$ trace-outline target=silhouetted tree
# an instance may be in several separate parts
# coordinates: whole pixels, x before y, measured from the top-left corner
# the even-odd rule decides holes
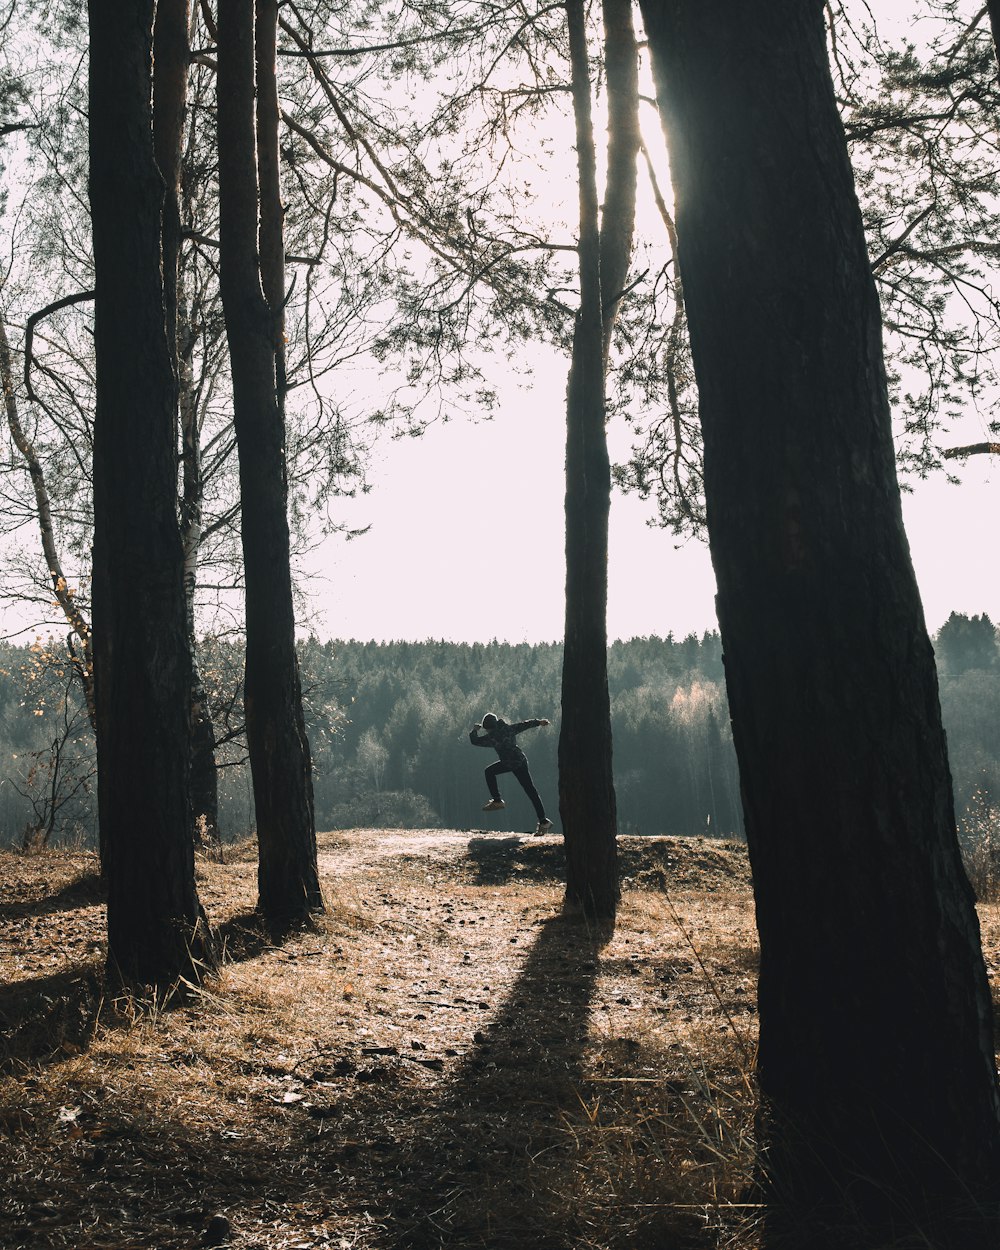
[[[761,1150],[772,1244],[818,1247],[900,1244],[914,1238],[939,1248],[996,1244],[1000,1187],[1000,1129],[991,1008],[974,903],[959,855],[933,659],[902,525],[876,297],[848,155],[828,67],[821,0],[642,0],[673,173],[680,258],[704,431],[707,516],[761,940],[759,1065]]]
[[[235,425],[239,451],[247,638],[244,700],[259,844],[259,909],[269,920],[280,925],[299,923],[324,907],[318,878],[310,752],[303,719],[291,583],[281,362],[282,305],[271,306],[262,287],[262,265],[283,254],[272,244],[258,256],[258,227],[265,227],[262,238],[280,237],[276,120],[265,116],[274,99],[273,9],[263,9],[256,41],[254,0],[221,0],[218,12],[218,107],[221,289],[231,361]],[[270,297],[279,301],[283,283],[269,267],[265,280]],[[257,123],[255,88],[261,99],[261,123]],[[261,181],[257,161],[269,174]]]
[[[152,70],[153,1],[142,0],[124,10],[108,0],[91,0],[90,14],[90,189],[96,281],[95,320],[97,386],[94,431],[94,564],[93,619],[99,815],[108,889],[108,965],[126,979],[163,987],[179,977],[197,980],[211,952],[195,886],[189,798],[190,668],[184,599],[182,552],[176,514],[177,383],[168,341],[161,227],[165,188],[153,149]]]
[[[570,0],[567,8],[580,199],[580,304],[574,330],[567,399],[566,503],[566,608],[559,747],[559,804],[566,844],[568,902],[596,915],[613,918],[619,894],[616,851],[617,817],[612,762],[612,738],[607,671],[607,562],[611,477],[606,432],[605,377],[616,315],[631,260],[635,213],[636,159],[639,150],[637,58],[630,0],[605,0],[603,7],[609,108],[608,180],[604,206],[599,214],[585,10],[582,0]]]

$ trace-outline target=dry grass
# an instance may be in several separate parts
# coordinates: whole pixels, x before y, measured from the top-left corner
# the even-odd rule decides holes
[[[960,830],[965,867],[977,897],[981,900],[992,903],[1000,902],[1000,813],[987,790],[976,790],[960,824]]]
[[[201,898],[226,937],[230,963],[198,997],[169,1009],[100,998],[103,912],[90,858],[84,855],[0,856],[5,889],[0,914],[0,1044],[5,1048],[0,1098],[0,1167],[8,1183],[0,1203],[0,1244],[7,1250],[175,1249],[201,1245],[213,1214],[228,1219],[233,1246],[271,1250],[287,1247],[539,1249],[754,1247],[754,1209],[743,1205],[752,1153],[755,938],[745,859],[738,848],[697,840],[621,840],[626,892],[616,932],[609,936],[560,915],[560,841],[438,831],[356,832],[321,839],[321,866],[332,909],[318,929],[274,947],[251,923],[256,868],[251,845],[199,865]]]

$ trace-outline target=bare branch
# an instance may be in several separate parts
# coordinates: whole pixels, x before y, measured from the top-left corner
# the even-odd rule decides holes
[[[1000,454],[1000,442],[983,442],[944,450],[943,455],[944,459],[952,459],[965,458],[971,455],[986,454]]]
[[[935,207],[933,201],[913,219],[896,239],[890,243],[878,258],[871,263],[872,272],[876,273],[892,256],[900,251],[908,238],[930,214]]]
[[[94,299],[97,292],[92,289],[66,296],[53,302],[32,314],[27,320],[25,327],[24,364],[24,382],[27,395],[32,402],[41,403],[34,391],[31,382],[31,371],[33,359],[33,339],[35,327],[41,320],[66,307]]]

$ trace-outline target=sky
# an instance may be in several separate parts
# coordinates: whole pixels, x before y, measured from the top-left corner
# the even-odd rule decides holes
[[[308,588],[315,614],[307,626],[323,638],[549,641],[563,633],[563,495],[566,358],[538,349],[530,385],[509,377],[501,387],[501,402],[493,420],[471,423],[463,416],[427,431],[422,437],[384,444],[374,455],[371,495],[343,503],[342,521],[353,528],[371,524],[370,533],[349,542],[335,535],[314,552],[307,565]],[[904,496],[904,515],[929,630],[937,630],[952,610],[973,614],[986,611],[1000,623],[1000,603],[995,542],[1000,510],[1000,466],[994,457],[975,457],[957,469],[964,485],[950,485],[944,476],[910,483],[913,492]],[[608,633],[610,639],[674,632],[677,637],[716,628],[714,578],[706,545],[694,539],[682,544],[665,530],[649,527],[655,504],[615,492],[610,523]],[[555,147],[567,160],[561,177],[549,164],[545,186],[554,220],[564,218],[575,178],[571,140]],[[663,230],[644,178],[639,178],[638,233],[655,236]],[[661,171],[667,167],[657,118],[643,115],[643,132]],[[627,457],[628,432],[611,425],[612,459]],[[953,441],[973,443],[986,437],[977,418]],[[880,23],[895,21],[893,4],[878,5]],[[598,107],[596,130],[600,137],[604,124]]]
[[[343,522],[353,527],[371,524],[370,533],[349,542],[336,535],[324,542],[307,563],[307,578],[315,614],[308,627],[324,638],[550,641],[563,633],[563,471],[567,358],[539,349],[530,385],[507,378],[495,419],[471,424],[464,416],[427,431],[422,437],[385,444],[375,452],[371,495],[343,503]],[[1000,463],[992,457],[975,457],[956,469],[964,484],[955,487],[942,476],[912,483],[902,506],[929,630],[936,631],[952,611],[989,614],[1000,623],[1000,599],[995,542],[1000,516]],[[694,539],[682,544],[665,530],[650,527],[656,504],[615,492],[610,523],[608,633],[610,640],[653,634],[682,636],[716,628],[714,578],[706,545]],[[567,160],[561,177],[549,162],[545,186],[554,220],[564,218],[575,178],[571,140],[555,147]],[[638,233],[656,237],[663,229],[644,178],[639,178]],[[657,118],[643,114],[643,134],[661,171],[668,165]],[[628,432],[613,425],[609,431],[613,460],[627,457]],[[969,429],[956,433],[955,445],[985,439],[981,419],[969,418]],[[900,24],[893,3],[877,4],[880,23]],[[603,135],[601,107],[595,115],[597,135]]]
[[[321,638],[549,641],[561,638],[563,627],[563,531],[565,391],[568,361],[556,353],[538,348],[531,381],[510,377],[503,382],[495,419],[472,422],[463,414],[416,439],[386,440],[376,448],[370,471],[371,494],[335,503],[335,518],[350,528],[372,527],[352,542],[335,533],[312,552],[301,568],[311,610],[300,628]],[[996,540],[1000,508],[1000,467],[995,458],[978,457],[959,470],[965,483],[955,488],[942,477],[913,484],[913,493],[904,497],[904,514],[929,628],[936,631],[952,610],[1000,617]],[[714,580],[707,548],[697,540],[680,543],[664,530],[648,526],[656,505],[615,492],[612,504],[609,564],[608,638],[696,633],[715,628]],[[565,218],[575,176],[571,140],[555,146],[567,159],[561,177],[546,163],[545,189],[553,221]],[[662,223],[640,178],[639,229],[645,235],[662,232]],[[657,120],[643,129],[660,169],[667,167]],[[612,457],[627,455],[627,432],[611,426]],[[975,428],[955,442],[972,442],[984,436]],[[3,632],[22,626],[11,619]]]
[[[462,417],[430,428],[423,436],[385,444],[376,452],[370,495],[343,502],[343,520],[351,526],[371,525],[370,533],[349,542],[334,534],[308,560],[307,585],[315,613],[308,627],[321,638],[548,641],[560,639],[563,629],[563,485],[566,361],[554,353],[536,366],[533,381],[522,386],[509,382],[494,420],[473,423]],[[1000,503],[1000,465],[991,457],[974,457],[962,471],[963,485],[951,486],[943,476],[915,484],[904,498],[904,515],[929,630],[937,630],[952,610],[973,614],[985,612],[1000,623],[1000,571],[996,551]],[[695,539],[682,545],[666,531],[648,526],[655,504],[616,492],[612,502],[609,565],[608,638],[696,633],[716,628],[714,578],[707,548]],[[612,426],[613,455],[624,456],[628,436]]]
[[[548,369],[538,369],[529,389],[509,385],[494,419],[473,423],[462,417],[383,448],[374,469],[372,494],[344,504],[351,524],[372,524],[371,532],[349,542],[334,535],[310,560],[309,590],[320,618],[315,631],[322,637],[538,641],[560,639],[563,629],[564,460],[566,361],[554,356]],[[714,585],[706,550],[697,542],[675,552],[670,537],[645,525],[653,505],[617,495],[612,508],[609,568],[609,633],[612,638],[714,628]]]

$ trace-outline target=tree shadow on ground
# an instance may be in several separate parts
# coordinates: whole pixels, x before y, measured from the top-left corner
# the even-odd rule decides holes
[[[53,893],[37,899],[23,900],[0,904],[0,920],[14,920],[85,908],[102,904],[106,901],[106,886],[102,877],[96,872],[85,872],[64,885]]]
[[[133,1011],[127,1011],[123,1020],[116,1019],[121,1003],[127,1000],[138,1010],[146,999],[133,999],[129,990],[108,979],[102,962],[95,961],[71,965],[58,972],[0,985],[0,1072],[9,1072],[29,1064],[61,1059],[87,1048],[100,1018],[110,1026],[132,1021]],[[214,932],[225,962],[247,962],[279,944],[288,934],[274,932],[256,911],[233,915]],[[79,879],[52,896],[29,903],[10,904],[1,910],[7,919],[93,905],[91,879]],[[184,1002],[185,996],[174,988],[158,1006]]]
[[[85,1049],[93,1035],[103,1000],[103,976],[100,964],[77,964],[57,973],[0,986],[0,1071],[9,1072],[30,1064],[60,1058]]]
[[[321,912],[305,921],[279,923],[269,920],[255,909],[234,914],[220,924],[211,927],[213,942],[221,964],[249,962],[267,951],[280,948],[287,940],[318,930]]]
[[[288,932],[281,932],[272,928],[258,911],[246,911],[234,915],[213,929],[213,935],[223,964],[245,962],[255,959],[265,951],[281,944],[282,939],[288,936]]]
[[[244,1098],[274,1106],[265,1133],[243,1124],[236,1106],[209,1120],[172,1094],[169,1073],[150,1089],[142,1086],[143,1053],[136,1087],[126,1046],[110,1092],[81,1071],[59,1096],[76,1116],[71,1125],[58,1125],[52,1106],[36,1118],[36,1135],[65,1133],[48,1153],[74,1181],[51,1240],[42,1239],[29,1216],[42,1191],[33,1171],[14,1178],[9,1211],[0,1211],[0,1244],[13,1250],[66,1247],[82,1225],[96,1229],[93,1246],[156,1245],[166,1250],[191,1250],[213,1211],[229,1214],[241,1245],[335,1244],[338,1239],[375,1250],[562,1250],[592,1244],[595,1212],[607,1220],[607,1196],[589,1174],[588,1159],[573,1133],[587,1113],[589,1026],[601,951],[611,934],[588,926],[577,917],[561,915],[539,922],[530,949],[510,948],[524,962],[510,991],[489,1016],[470,1011],[467,1037],[439,1056],[421,1048],[405,1051],[404,1017],[398,1017],[400,1046],[362,1046],[364,1031],[346,1039],[338,1029],[331,1049],[308,1054],[292,1070],[302,1077],[301,1101],[286,1102],[289,1056],[255,1053],[253,1034],[240,1032],[229,1041],[250,1083]],[[183,1048],[171,1051],[176,1066],[202,1063],[199,1011],[192,1013]],[[29,983],[42,999],[70,989],[68,975]],[[229,922],[251,928],[250,941],[268,939],[252,911]],[[695,1244],[666,1235],[640,1242],[603,1241],[647,1247]],[[0,997],[1,1022],[26,1004]]]
[[[550,839],[526,840],[517,834],[508,837],[486,836],[471,838],[468,844],[468,857],[473,869],[473,884],[483,886],[499,886],[515,881],[547,882],[564,880],[565,871],[565,854],[563,842]]]
[[[575,1190],[566,1173],[575,1166],[563,1115],[579,1111],[578,1091],[600,949],[612,934],[562,914],[544,922],[515,987],[496,1016],[470,1039],[470,1047],[438,1101],[415,1104],[404,1121],[404,1133],[390,1144],[392,1171],[399,1180],[383,1198],[385,1209],[376,1213],[389,1245],[413,1250],[481,1246],[494,1250],[530,1246],[534,1250],[573,1244],[576,1213],[565,1200]]]

